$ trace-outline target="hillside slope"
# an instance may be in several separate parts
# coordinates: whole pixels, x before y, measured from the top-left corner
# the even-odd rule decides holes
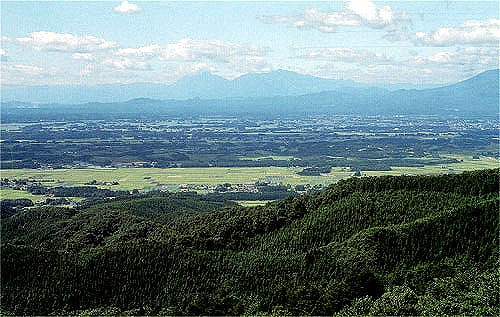
[[[89,314],[102,315],[119,314],[232,315],[265,313],[302,315],[359,314],[396,315],[457,315],[496,315],[500,314],[498,260],[499,170],[486,170],[455,175],[408,177],[373,177],[341,181],[316,194],[291,198],[260,207],[248,208],[228,205],[212,212],[217,203],[213,202],[203,212],[203,199],[191,197],[198,207],[193,212],[161,216],[180,207],[174,196],[114,202],[74,211],[51,208],[22,212],[2,221],[2,314]],[[92,233],[97,240],[82,233]]]

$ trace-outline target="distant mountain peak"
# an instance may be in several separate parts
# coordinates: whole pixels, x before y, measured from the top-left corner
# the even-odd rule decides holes
[[[195,98],[212,99],[235,98],[250,98],[284,96],[295,96],[311,94],[329,91],[340,91],[351,94],[359,94],[364,90],[375,91],[381,86],[345,80],[329,79],[298,73],[283,69],[278,69],[265,73],[248,73],[234,79],[230,80],[208,71],[202,71],[185,76],[171,85],[154,83],[112,84],[89,86],[51,86],[1,87],[2,101],[11,101],[15,100],[39,103],[74,103],[97,102],[115,102],[133,99],[138,103],[141,99],[135,98],[149,98],[158,100],[173,99],[178,99],[182,100]],[[487,88],[493,91],[496,89],[497,93],[494,97],[498,98],[498,85],[499,69],[492,69],[457,83],[437,88],[433,87],[427,92],[437,92],[441,91],[445,94],[451,92],[443,91],[453,89],[453,95],[457,97],[463,95],[463,90],[474,91],[478,95]],[[404,88],[415,88],[410,85]]]
[[[227,81],[227,79],[208,71],[202,71],[195,73],[186,75],[178,80],[174,85],[177,83],[188,80],[190,81],[193,80],[214,80]]]
[[[492,69],[490,70],[484,71],[466,79],[460,82],[463,82],[472,80],[477,81],[485,79],[497,80],[498,82],[500,71],[499,69]]]
[[[499,76],[500,72],[499,69],[491,69],[493,70],[488,70],[480,73],[476,75],[454,84],[447,86],[452,88],[459,89],[469,89],[476,90],[480,92],[482,88],[490,87],[491,88],[496,88],[498,92],[499,80]]]

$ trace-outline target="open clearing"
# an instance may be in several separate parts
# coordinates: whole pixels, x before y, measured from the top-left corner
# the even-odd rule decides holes
[[[2,188],[0,191],[0,199],[22,199],[24,198],[29,199],[35,203],[42,202],[44,202],[47,198],[51,198],[51,197],[44,195],[34,195],[29,192],[22,190],[18,190],[7,188]],[[68,200],[74,202],[79,202],[85,199],[81,197],[64,197]]]
[[[281,160],[288,161],[295,159],[295,157],[293,156],[280,156],[272,155],[270,156],[252,157],[242,157],[238,159],[243,160],[255,161],[266,160],[272,160],[277,161]]]
[[[24,198],[32,200],[34,203],[44,201],[47,197],[48,196],[40,195],[34,195],[26,191],[20,190],[16,190],[8,188],[2,188],[0,191],[0,199],[24,199]]]
[[[450,164],[427,165],[422,167],[392,167],[392,171],[363,171],[361,175],[371,176],[394,175],[421,175],[449,173],[460,173],[466,171],[486,169],[499,168],[500,166],[500,160],[492,157],[481,157],[478,159],[473,159],[469,156],[451,155],[442,155],[445,157],[454,158],[458,160],[462,160],[462,162]]]
[[[245,207],[263,206],[270,202],[273,202],[270,200],[258,200],[254,201],[244,200],[236,200],[235,202]]]

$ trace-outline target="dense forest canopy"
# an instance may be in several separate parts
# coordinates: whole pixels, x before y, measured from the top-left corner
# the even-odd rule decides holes
[[[3,315],[46,315],[50,314],[93,315],[129,314],[208,315],[270,314],[317,315],[500,315],[498,262],[499,196],[499,169],[463,173],[459,175],[366,177],[343,180],[317,193],[289,198],[258,207],[247,208],[192,194],[174,194],[143,197],[126,197],[110,202],[72,209],[55,207],[28,208],[2,220],[1,262],[1,311]]]

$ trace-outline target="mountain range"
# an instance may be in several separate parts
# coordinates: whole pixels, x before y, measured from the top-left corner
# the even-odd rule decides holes
[[[155,116],[244,115],[267,117],[289,115],[334,114],[377,115],[447,115],[473,117],[499,117],[499,70],[490,70],[464,81],[448,86],[430,89],[416,90],[400,90],[392,91],[380,88],[366,87],[345,87],[332,90],[306,94],[269,97],[228,98],[210,99],[199,98],[183,99],[165,99],[136,98],[123,102],[96,102],[77,104],[61,104],[57,103],[41,104],[18,102],[2,102],[2,122],[41,120],[77,119],[133,119],[142,118],[147,119]],[[285,81],[279,82],[269,81],[267,92],[287,89],[289,93],[297,90],[300,80],[296,80],[297,85],[287,85]],[[214,87],[224,80],[207,75],[213,82]],[[308,89],[318,89],[323,81],[318,79],[318,85],[311,84]],[[188,86],[188,82],[180,81],[179,86]],[[256,92],[259,88],[255,86],[247,88]],[[197,87],[193,81],[193,87],[201,91],[203,87]],[[283,73],[284,78],[293,74]]]
[[[362,88],[377,87],[377,85],[371,85],[348,80],[335,80],[316,77],[283,70],[279,70],[266,73],[249,73],[231,80],[226,79],[208,72],[202,72],[184,77],[172,84],[151,83],[109,84],[90,86],[26,86],[20,87],[2,85],[1,90],[3,101],[19,101],[39,103],[74,103],[97,102],[120,102],[138,98],[167,99],[181,99],[200,98],[209,99],[232,98],[267,97],[298,95],[348,88]],[[390,90],[396,88],[426,88],[430,86],[394,85],[383,85]]]

